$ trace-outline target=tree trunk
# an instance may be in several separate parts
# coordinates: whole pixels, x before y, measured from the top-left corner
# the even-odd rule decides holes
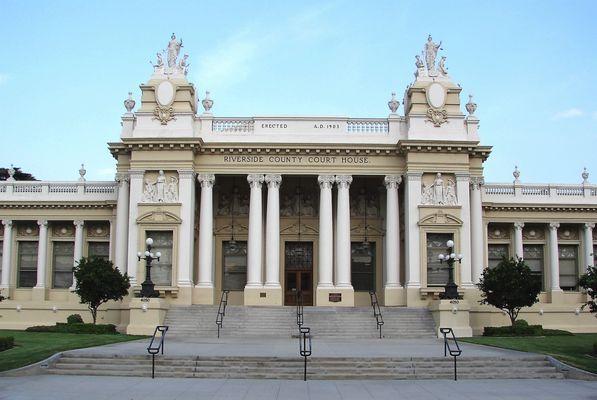
[[[96,324],[97,314],[97,307],[93,308],[91,307],[89,308],[92,315],[93,321],[94,326]]]

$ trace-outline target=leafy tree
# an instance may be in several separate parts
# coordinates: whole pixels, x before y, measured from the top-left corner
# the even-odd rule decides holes
[[[588,305],[591,313],[597,313],[597,267],[593,266],[589,266],[586,273],[582,275],[579,281],[579,286],[586,290],[590,298],[584,306],[583,304],[583,308]]]
[[[482,292],[482,297],[481,304],[488,304],[505,311],[509,316],[512,325],[513,327],[521,308],[531,306],[538,301],[538,295],[541,290],[541,283],[539,277],[533,275],[530,269],[521,258],[517,259],[509,259],[504,258],[497,266],[491,269],[488,268],[483,271],[480,281],[477,285]]]
[[[128,293],[128,289],[130,286],[129,279],[126,273],[122,275],[119,270],[114,267],[112,262],[104,259],[94,257],[92,258],[82,258],[73,269],[76,280],[76,287],[75,292],[80,298],[80,303],[86,304],[92,315],[94,324],[96,323],[97,311],[100,305],[110,300],[122,300]]]
[[[14,167],[15,172],[13,178],[17,181],[36,181],[37,179],[31,174],[21,171],[21,168],[17,167]],[[8,172],[9,168],[0,168],[0,181],[5,181],[9,178],[9,174]]]

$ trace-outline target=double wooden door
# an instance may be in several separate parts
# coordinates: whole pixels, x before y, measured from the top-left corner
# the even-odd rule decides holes
[[[304,305],[309,306],[313,305],[313,242],[285,242],[285,298],[284,305],[296,305],[296,295],[297,291],[302,292]]]

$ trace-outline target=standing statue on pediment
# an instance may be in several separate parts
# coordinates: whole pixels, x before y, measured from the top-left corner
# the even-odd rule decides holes
[[[156,193],[154,183],[152,183],[149,179],[145,179],[145,187],[143,195],[143,201],[146,202],[151,202],[155,201],[156,197]]]
[[[176,42],[176,37],[174,33],[171,35],[171,39],[168,44],[167,51],[167,59],[168,67],[172,68],[176,67],[177,63],[177,59],[179,55],[181,47],[183,47],[181,39],[180,42]]]
[[[424,68],[424,64],[419,55],[415,55],[415,60],[416,58],[415,64],[418,70],[419,69]]]
[[[445,204],[445,193],[444,182],[442,178],[441,173],[438,172],[436,175],[436,179],[434,180],[433,187],[433,198],[434,204],[443,205]]]
[[[157,69],[163,68],[164,65],[161,53],[159,52],[157,53],[156,54],[156,62],[154,65],[150,60],[150,64],[154,67],[154,70],[159,70]]]
[[[434,203],[433,198],[433,185],[429,185],[423,182],[422,187],[422,195],[421,204],[432,204]]]
[[[457,203],[456,190],[455,183],[452,179],[448,179],[447,185],[445,189],[445,204],[448,205],[456,205]]]
[[[447,69],[445,65],[446,56],[442,56],[439,62],[438,69],[441,75],[446,76],[448,75]]]
[[[178,201],[178,180],[176,177],[172,176],[169,179],[170,182],[167,185],[165,196],[165,202],[174,202]]]
[[[189,57],[188,54],[184,54],[183,58],[180,61],[178,66],[181,72],[183,72],[185,76],[188,74],[188,69],[190,65],[187,61],[188,57]]]
[[[158,176],[155,183],[156,199],[158,201],[162,202],[165,200],[166,186],[166,177],[163,170],[159,170]]]
[[[438,50],[441,49],[441,41],[437,44],[433,42],[431,35],[429,35],[427,42],[425,45],[425,55],[427,67],[428,71],[435,71],[435,62]]]

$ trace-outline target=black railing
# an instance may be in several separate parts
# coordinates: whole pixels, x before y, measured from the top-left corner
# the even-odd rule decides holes
[[[155,355],[161,352],[162,356],[164,353],[165,335],[168,330],[168,326],[156,326],[155,330],[150,343],[147,349],[148,353],[152,355],[152,380],[155,375]],[[155,344],[156,338],[159,331],[161,335],[160,336],[159,343]]]
[[[376,292],[374,291],[369,291],[371,301],[371,305],[373,309],[374,318],[376,319],[376,328],[379,332],[379,337],[381,340],[382,336],[382,327],[384,324],[383,318],[377,297]]]
[[[299,339],[299,353],[304,359],[304,381],[308,380],[307,379],[307,359],[311,356],[312,352],[312,345],[310,332],[310,328],[301,326],[299,329],[300,334]]]
[[[460,348],[452,328],[440,328],[440,332],[443,334],[444,342],[444,358],[449,354],[453,357],[454,363],[454,380],[457,381],[457,358],[462,354],[462,350]],[[450,344],[450,339],[448,338],[448,334],[451,334],[451,339],[455,346],[453,350]]]
[[[304,322],[304,316],[303,312],[304,310],[303,299],[303,295],[302,291],[296,291],[296,322],[299,329],[299,332]]]
[[[218,313],[216,318],[217,332],[217,337],[220,338],[220,330],[223,326],[223,319],[225,315],[226,307],[227,306],[229,290],[225,290],[222,292],[221,299],[219,304]]]

